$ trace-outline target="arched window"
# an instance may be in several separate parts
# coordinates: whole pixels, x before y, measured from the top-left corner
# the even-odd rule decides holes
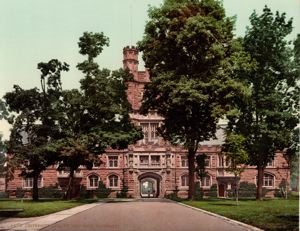
[[[211,185],[211,178],[209,175],[200,180],[200,186],[203,187],[210,187]]]
[[[114,175],[111,175],[107,178],[109,179],[109,187],[114,188],[118,187],[118,176]]]
[[[185,186],[183,187],[189,186],[189,176],[187,175],[182,175],[181,178],[181,186]]]
[[[90,175],[88,178],[88,187],[91,188],[97,188],[99,184],[99,177],[96,175]]]

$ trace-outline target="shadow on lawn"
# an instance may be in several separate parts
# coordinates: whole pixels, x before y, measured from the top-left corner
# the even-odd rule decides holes
[[[298,224],[299,220],[299,217],[295,215],[282,215],[280,216],[275,216],[278,218],[287,222],[297,222]]]

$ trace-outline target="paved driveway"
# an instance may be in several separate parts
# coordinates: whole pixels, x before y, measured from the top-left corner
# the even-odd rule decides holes
[[[175,203],[166,201],[144,202],[146,201],[135,201],[131,202],[104,203],[85,211],[65,219],[53,225],[47,227],[42,231],[52,231],[56,230],[77,231],[91,230],[104,231],[175,231],[198,231],[202,230],[209,231],[216,231],[220,230],[225,231],[235,231],[250,230],[242,226],[226,221],[223,219],[209,215],[204,213]]]

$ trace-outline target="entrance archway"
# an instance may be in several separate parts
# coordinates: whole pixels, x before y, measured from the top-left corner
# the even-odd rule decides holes
[[[139,181],[139,185],[140,195],[142,198],[154,198],[159,196],[160,192],[160,188],[161,176],[155,173],[144,173],[138,177]]]

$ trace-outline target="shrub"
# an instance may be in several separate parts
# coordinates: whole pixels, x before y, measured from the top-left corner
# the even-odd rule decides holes
[[[173,192],[173,193],[166,195],[165,198],[168,199],[179,202],[183,200],[177,196],[179,195],[177,195],[177,194]]]
[[[201,190],[200,184],[198,181],[195,185],[195,194],[194,199],[197,200],[202,200],[204,195],[204,192],[202,188]]]
[[[255,197],[256,195],[256,185],[253,183],[244,182],[240,182],[239,191],[239,197]]]
[[[217,184],[213,184],[208,191],[207,194],[209,197],[217,197],[218,193],[217,192]]]
[[[95,191],[96,196],[99,198],[106,198],[110,195],[111,191],[111,189],[107,188],[103,182],[101,181],[99,181],[99,185],[97,189]]]
[[[52,185],[48,187],[39,188],[39,197],[42,198],[62,198],[64,196],[64,192],[60,189],[59,190],[58,185]]]
[[[5,192],[0,192],[0,198],[8,198],[8,194]]]
[[[128,187],[124,185],[123,184],[122,190],[116,194],[116,197],[119,198],[127,198]]]
[[[15,196],[16,194],[16,198],[24,198],[25,192],[22,188],[18,188],[17,187],[16,192]]]

